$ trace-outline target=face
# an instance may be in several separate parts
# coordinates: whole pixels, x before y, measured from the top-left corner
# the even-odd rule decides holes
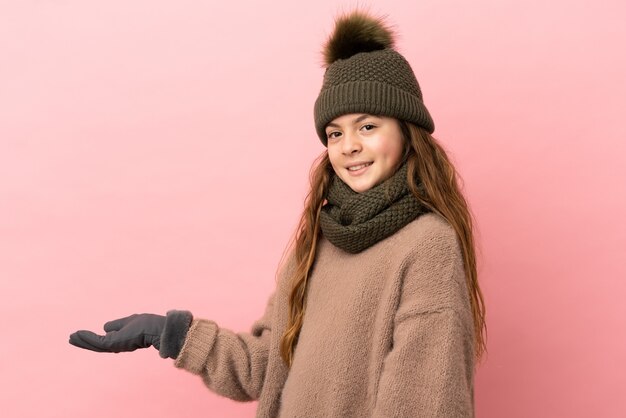
[[[334,119],[326,126],[327,148],[330,161],[335,173],[355,192],[362,193],[379,184],[393,175],[400,165],[404,148],[404,141],[398,119],[359,113],[343,115]],[[368,165],[364,167],[356,167],[364,163]],[[354,166],[358,169],[350,170]]]

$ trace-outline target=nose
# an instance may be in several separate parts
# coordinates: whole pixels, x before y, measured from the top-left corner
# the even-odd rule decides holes
[[[346,132],[343,139],[342,144],[342,152],[346,155],[353,154],[351,153],[358,152],[361,148],[361,144],[357,134]]]

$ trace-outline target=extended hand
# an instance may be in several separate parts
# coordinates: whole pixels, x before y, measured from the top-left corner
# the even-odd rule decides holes
[[[90,331],[82,330],[76,332],[70,335],[70,344],[81,348],[99,352],[111,352],[116,353],[133,351],[140,348],[146,348],[153,346],[159,351],[161,340],[161,336],[165,327],[166,317],[161,315],[151,314],[143,313],[145,314],[135,314],[108,322],[104,326],[105,336],[98,335]]]

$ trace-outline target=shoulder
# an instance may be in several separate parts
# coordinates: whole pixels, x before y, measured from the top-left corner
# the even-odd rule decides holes
[[[430,212],[420,216],[408,224],[397,233],[395,237],[397,248],[405,248],[406,252],[404,256],[410,258],[418,257],[419,255],[436,253],[449,256],[460,255],[460,247],[456,232],[452,226],[445,218],[435,212]]]
[[[425,238],[442,237],[455,237],[454,229],[450,223],[445,218],[438,214],[433,212],[429,212],[417,218],[407,225],[409,228],[413,228],[417,231],[419,231],[421,236]]]
[[[415,308],[422,312],[445,308],[451,308],[464,310],[468,309],[467,291],[464,266],[462,253],[455,230],[442,216],[434,213],[428,213],[413,221],[404,232],[405,238],[410,244],[403,256],[402,280],[404,284],[404,290],[414,298]]]
[[[452,269],[461,265],[463,261],[461,247],[455,230],[451,224],[444,218],[440,215],[432,212],[422,216],[415,220],[408,231],[413,240],[409,251],[406,255],[407,259],[406,262],[410,264],[417,264],[426,267],[441,269]]]

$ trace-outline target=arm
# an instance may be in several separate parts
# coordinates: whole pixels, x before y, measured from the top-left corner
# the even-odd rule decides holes
[[[373,417],[411,417],[418,416],[456,418],[457,417],[474,417],[473,380],[474,367],[473,360],[473,322],[465,282],[460,251],[453,236],[445,234],[424,239],[412,260],[405,270],[398,308],[394,318],[393,343],[385,358],[379,382],[376,403]]]
[[[184,369],[201,376],[206,386],[216,393],[237,401],[250,401],[259,399],[263,384],[267,365],[272,327],[272,318],[276,291],[269,297],[264,315],[252,325],[250,334],[246,332],[236,333],[227,329],[221,328],[213,321],[202,319],[194,319],[190,327],[182,348],[174,363],[176,367]]]
[[[380,379],[374,417],[406,417],[421,416],[449,418],[474,416],[473,387],[472,381],[473,375],[471,340],[458,314],[449,308],[436,312],[430,312],[419,314],[398,325],[394,333],[394,346],[386,357]]]

